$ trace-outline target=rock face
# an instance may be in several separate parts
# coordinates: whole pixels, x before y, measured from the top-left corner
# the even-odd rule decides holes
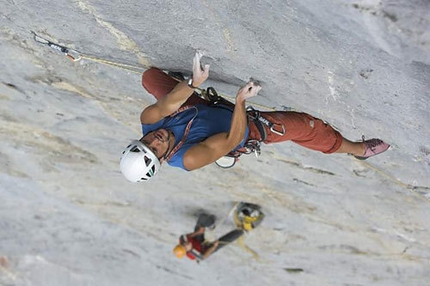
[[[0,12],[0,140],[0,285],[201,285],[203,276],[205,285],[428,285],[430,260],[430,207],[430,111],[430,1],[380,1],[366,0],[352,2],[304,0],[298,1],[147,1],[102,1],[96,0],[52,1],[6,0]],[[224,170],[212,165],[189,173],[164,165],[157,178],[147,183],[130,184],[119,173],[119,156],[128,142],[141,136],[139,117],[141,110],[156,100],[141,87],[141,72],[151,66],[190,74],[195,50],[205,51],[204,63],[211,64],[210,79],[205,87],[214,86],[221,94],[233,97],[240,86],[251,77],[260,81],[263,87],[258,97],[251,100],[256,108],[291,109],[310,113],[329,122],[351,141],[377,137],[391,144],[392,148],[383,154],[362,162],[343,154],[326,155],[306,150],[292,143],[263,146],[261,157],[243,156],[232,169]],[[175,258],[171,252],[180,235],[192,231],[198,213],[202,210],[215,214],[218,219],[217,227],[207,235],[210,240],[227,233],[234,225],[226,215],[237,200],[255,203],[265,208],[265,219],[257,229],[200,264]],[[35,41],[30,31],[75,51],[83,57],[75,63],[58,51]]]

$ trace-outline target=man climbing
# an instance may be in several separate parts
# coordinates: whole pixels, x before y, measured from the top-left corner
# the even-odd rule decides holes
[[[238,228],[231,231],[225,235],[213,242],[209,242],[205,241],[205,236],[204,236],[206,228],[214,228],[215,218],[213,215],[201,214],[198,219],[193,233],[186,234],[180,236],[179,243],[173,250],[176,257],[181,258],[187,256],[189,259],[199,261],[206,259],[212,254],[220,249],[226,245],[234,241],[240,237],[244,234],[244,230]]]
[[[262,112],[255,110],[246,110],[245,103],[247,99],[256,95],[261,88],[257,82],[248,82],[244,87],[240,88],[236,96],[235,105],[224,102],[214,104],[198,96],[195,90],[209,77],[209,64],[202,67],[200,62],[202,54],[197,52],[193,61],[193,73],[189,80],[179,82],[157,68],[151,68],[144,72],[142,78],[142,84],[146,90],[156,98],[157,102],[145,108],[142,112],[140,117],[143,135],[142,139],[132,141],[123,152],[120,162],[120,170],[129,181],[136,182],[149,180],[157,173],[161,165],[165,161],[170,165],[189,171],[197,169],[214,162],[229,153],[233,156],[250,151],[259,151],[260,141],[266,144],[282,142],[290,140],[304,147],[328,154],[335,153],[349,153],[360,159],[366,159],[385,151],[391,146],[378,139],[372,139],[360,142],[352,142],[342,137],[340,133],[321,120],[305,113],[286,111]]]

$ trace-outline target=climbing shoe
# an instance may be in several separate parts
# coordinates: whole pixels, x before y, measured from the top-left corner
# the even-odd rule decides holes
[[[377,155],[386,151],[390,146],[390,145],[386,143],[379,139],[374,139],[366,140],[365,141],[363,137],[363,141],[365,149],[363,156],[353,156],[356,158],[360,160],[365,160],[370,157]]]

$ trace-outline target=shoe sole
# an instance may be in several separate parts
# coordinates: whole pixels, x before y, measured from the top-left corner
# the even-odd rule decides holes
[[[376,156],[383,153],[388,150],[391,146],[392,145],[388,145],[388,147],[384,150],[381,152],[380,152],[377,154],[367,157],[354,156],[356,159],[361,160],[365,160],[372,157]]]

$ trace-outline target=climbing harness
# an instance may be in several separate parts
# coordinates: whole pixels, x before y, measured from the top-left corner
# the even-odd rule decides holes
[[[207,87],[206,91],[202,89],[201,92],[201,96],[205,99],[209,101],[211,106],[220,106],[229,107],[233,109],[234,108],[234,104],[233,103],[218,95],[218,92],[212,87]]]
[[[270,131],[280,136],[286,135],[285,134],[285,128],[283,124],[275,124],[271,122],[265,118],[261,116],[260,111],[256,110],[251,106],[250,105],[247,109],[248,117],[255,122],[260,122],[268,127],[269,127]],[[265,137],[260,141],[263,141],[267,138]],[[264,131],[264,136],[268,136],[267,135]],[[257,126],[260,131],[260,127]],[[280,128],[282,130],[276,130]]]
[[[248,107],[247,110],[248,119],[254,123],[257,127],[259,131],[261,137],[259,140],[255,139],[248,139],[243,147],[231,152],[225,156],[222,157],[215,162],[218,166],[225,169],[233,167],[238,160],[242,154],[249,154],[254,153],[258,157],[261,153],[261,142],[265,140],[267,136],[266,132],[264,128],[263,123],[273,129],[275,125],[266,119],[261,116],[259,111],[256,110],[252,107]],[[218,95],[217,91],[213,87],[209,87],[205,90],[201,89],[201,97],[209,102],[209,106],[215,106],[219,108],[224,108],[233,111],[234,107],[234,104],[223,97]],[[276,135],[281,133],[275,130]],[[282,125],[282,131],[284,128]]]
[[[248,155],[254,153],[257,158],[261,155],[261,145],[260,141],[252,139],[248,139],[244,146],[244,147],[241,148],[231,152],[228,154],[215,161],[216,165],[224,169],[227,169],[233,167],[238,160],[241,155]]]
[[[268,127],[270,131],[280,136],[285,135],[285,127],[281,124],[275,124],[263,117],[259,111],[250,106],[248,106],[246,110],[249,122],[255,124],[260,134],[260,139],[248,139],[243,147],[231,152],[225,156],[222,157],[215,162],[219,167],[227,169],[233,167],[241,155],[254,153],[258,157],[261,153],[261,144],[267,137],[267,133],[264,125]],[[210,102],[208,106],[215,106],[219,108],[224,108],[233,111],[234,107],[233,103],[218,95],[217,91],[213,87],[209,87],[205,90],[201,89],[201,97]]]

